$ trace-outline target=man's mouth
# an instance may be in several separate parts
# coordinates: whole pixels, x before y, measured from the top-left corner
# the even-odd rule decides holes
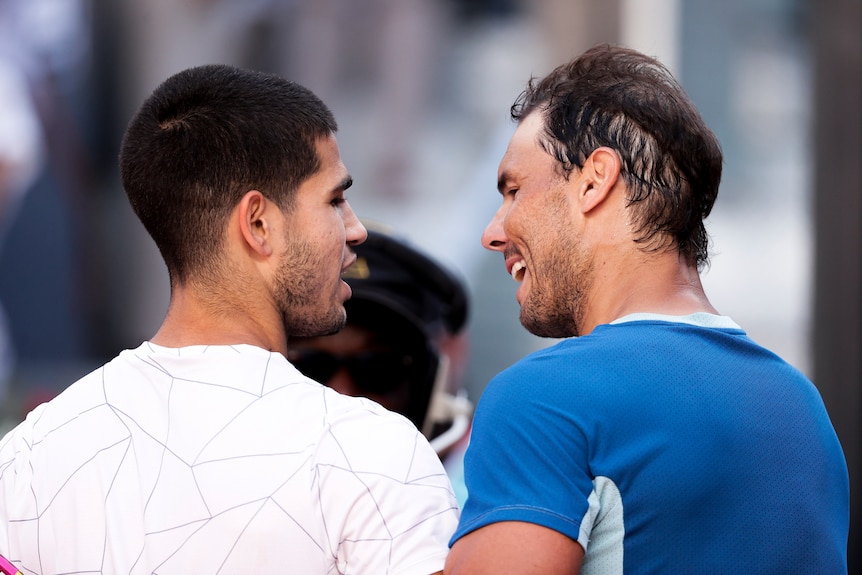
[[[511,275],[515,281],[520,283],[523,279],[526,271],[526,266],[524,262],[519,262],[514,263],[511,269]]]
[[[347,261],[346,265],[343,265],[341,272],[341,275],[344,276],[357,261],[357,257],[355,253],[351,253],[351,257]]]

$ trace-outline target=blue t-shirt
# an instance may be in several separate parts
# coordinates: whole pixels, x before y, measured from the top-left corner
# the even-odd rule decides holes
[[[844,455],[817,389],[799,371],[753,341],[729,319],[697,313],[680,319],[643,316],[619,323],[598,326],[590,335],[569,339],[528,356],[491,380],[477,407],[471,443],[466,456],[467,500],[453,541],[482,526],[501,521],[522,521],[543,525],[575,539],[587,550],[581,573],[762,574],[846,574],[846,552],[849,518],[849,481]]]

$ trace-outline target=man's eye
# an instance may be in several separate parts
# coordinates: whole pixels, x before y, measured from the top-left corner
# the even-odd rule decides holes
[[[341,205],[345,202],[345,198],[341,197],[336,197],[338,198],[335,198],[330,202],[332,206],[337,207]]]

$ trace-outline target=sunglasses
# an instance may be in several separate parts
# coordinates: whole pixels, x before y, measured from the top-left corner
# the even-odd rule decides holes
[[[345,369],[356,385],[365,391],[376,394],[385,394],[393,391],[406,384],[413,385],[418,384],[423,376],[422,363],[411,355],[394,350],[360,352],[354,355],[338,355],[314,349],[291,349],[288,355],[291,362],[305,375],[326,385],[339,370]]]

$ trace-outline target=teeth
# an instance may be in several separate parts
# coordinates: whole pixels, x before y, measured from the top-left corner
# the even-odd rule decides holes
[[[522,282],[525,273],[526,265],[522,262],[516,262],[513,266],[511,272],[513,279],[517,282]]]

